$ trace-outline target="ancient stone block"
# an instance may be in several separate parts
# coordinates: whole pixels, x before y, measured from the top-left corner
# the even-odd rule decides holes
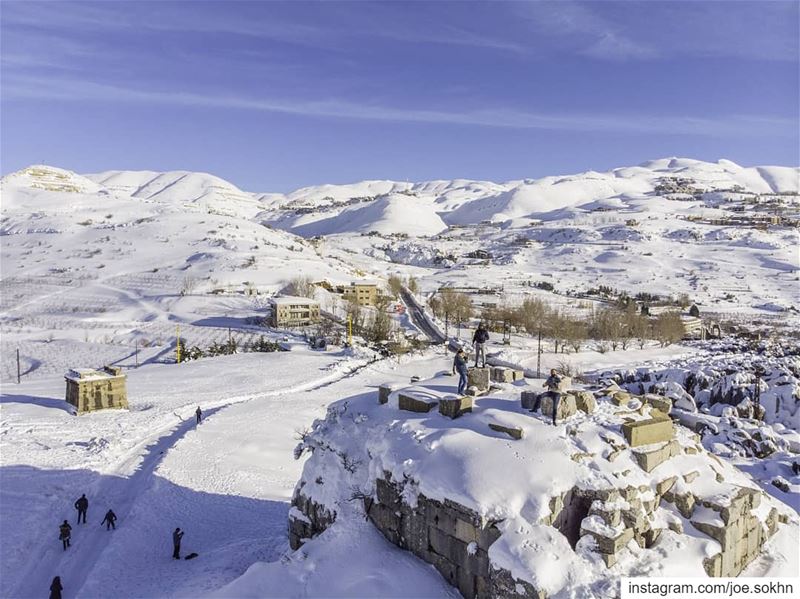
[[[512,381],[515,381],[524,380],[525,376],[523,370],[511,369],[512,377]]]
[[[394,509],[400,504],[401,498],[399,489],[393,484],[383,479],[380,478],[376,480],[376,492],[378,500],[380,503]]]
[[[621,521],[621,514],[619,508],[610,507],[604,502],[596,501],[592,503],[589,513],[589,515],[598,515],[604,522],[606,524],[612,527],[615,527],[619,525]]]
[[[389,396],[395,389],[395,385],[389,384],[383,384],[379,386],[378,393],[379,404],[385,404],[388,402]]]
[[[695,507],[696,499],[693,494],[689,492],[678,494],[670,490],[663,497],[664,500],[674,504],[681,514],[686,518],[691,518]]]
[[[615,391],[611,396],[611,400],[614,404],[619,406],[626,405],[632,398],[631,394],[625,391]]]
[[[460,560],[467,552],[467,543],[448,535],[439,529],[434,527],[429,527],[428,534],[430,548],[437,554],[445,558],[453,564],[457,564]]]
[[[572,381],[571,377],[562,376],[558,386],[558,391],[564,393],[568,391],[572,386]]]
[[[577,408],[575,400],[575,396],[568,394],[562,394],[559,402],[556,420],[563,420],[576,414]],[[547,394],[542,396],[540,408],[542,414],[546,416],[552,417],[554,401],[551,395]]]
[[[385,533],[391,531],[397,534],[399,541],[400,519],[397,509],[378,503],[373,503],[368,513],[368,517],[378,529]]]
[[[599,551],[606,554],[615,554],[627,545],[627,543],[633,539],[633,529],[626,528],[612,537],[607,537],[592,531],[581,529],[581,536],[590,535],[596,540]]]
[[[504,367],[491,367],[491,379],[493,382],[506,383],[510,383],[514,381],[514,376],[512,370]]]
[[[489,423],[489,428],[495,431],[507,434],[514,439],[518,440],[522,438],[524,433],[522,429],[518,427],[514,427],[506,426],[495,423]]]
[[[666,397],[653,394],[646,394],[644,397],[644,402],[656,409],[665,414],[669,414],[672,408],[672,400]]]
[[[484,391],[489,389],[490,377],[490,369],[485,367],[483,368],[470,368],[468,371],[468,387],[475,386],[479,391]]]
[[[434,400],[430,398],[420,397],[405,394],[401,392],[398,394],[399,406],[400,410],[422,413],[428,412],[437,405],[438,401]]]
[[[533,410],[536,400],[539,395],[539,393],[532,391],[522,391],[521,396],[521,408],[528,410]]]
[[[695,470],[690,472],[683,475],[683,478],[686,483],[690,483],[694,481],[699,475],[700,474],[698,470]],[[689,453],[688,450],[687,453]]]
[[[587,414],[590,414],[594,412],[596,408],[596,401],[593,393],[586,391],[579,391],[574,394],[577,409]]]
[[[720,577],[722,574],[722,558],[721,554],[717,554],[709,558],[704,559],[703,564],[705,570],[709,577]]]
[[[656,544],[663,530],[659,528],[652,528],[645,531],[643,536],[645,541],[644,548],[650,548]]]
[[[631,447],[635,447],[657,443],[671,440],[674,435],[674,426],[671,420],[659,418],[652,418],[650,419],[627,423],[622,424],[622,431],[626,439]]]
[[[454,419],[466,413],[472,412],[473,406],[473,399],[470,397],[459,397],[455,398],[446,398],[439,401],[439,412],[443,415]]]
[[[656,484],[656,491],[657,495],[663,495],[669,491],[677,481],[677,476],[672,476]]]
[[[664,444],[663,446],[647,450],[632,451],[633,458],[642,469],[647,472],[652,472],[658,466],[668,460],[672,457],[669,444]]]

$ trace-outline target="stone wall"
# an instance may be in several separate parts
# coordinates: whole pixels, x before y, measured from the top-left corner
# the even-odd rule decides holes
[[[575,549],[587,537],[591,539],[589,546],[610,568],[632,540],[642,548],[651,548],[657,541],[665,525],[675,533],[683,534],[682,520],[676,515],[655,526],[654,512],[661,502],[670,503],[700,531],[720,542],[722,552],[705,560],[704,567],[710,576],[737,576],[761,551],[764,543],[777,529],[780,519],[774,508],[763,525],[752,511],[759,506],[762,492],[744,487],[729,503],[697,500],[673,492],[678,477],[671,477],[658,482],[654,489],[646,485],[590,490],[575,488],[549,498],[550,513],[538,523],[557,528]],[[402,484],[393,481],[388,471],[375,482],[375,495],[363,499],[366,516],[388,540],[434,566],[441,575],[467,599],[500,598],[523,599],[545,599],[545,593],[526,581],[513,578],[510,572],[492,566],[488,555],[489,547],[501,536],[495,522],[488,521],[472,510],[450,500],[439,501],[419,494],[415,508],[410,506],[402,499]],[[297,549],[307,540],[322,532],[334,521],[336,514],[308,499],[302,492],[302,486],[295,494],[289,520],[289,541],[292,548]],[[718,513],[719,518],[709,525],[697,519],[696,506]],[[689,483],[692,474],[683,476]]]
[[[500,537],[500,532],[493,522],[487,521],[474,511],[449,500],[439,501],[418,494],[416,507],[411,507],[401,499],[401,486],[392,482],[389,473],[385,473],[386,478],[376,480],[376,497],[365,500],[365,509],[369,519],[389,541],[433,565],[450,584],[458,588],[464,598],[505,597],[545,597],[527,582],[514,579],[509,572],[491,566],[488,555],[489,546]],[[517,589],[525,589],[525,593],[520,594]]]
[[[288,537],[291,549],[297,550],[308,540],[318,535],[334,522],[337,513],[331,511],[308,498],[300,489],[295,492],[292,501],[293,508],[290,512],[289,517]]]

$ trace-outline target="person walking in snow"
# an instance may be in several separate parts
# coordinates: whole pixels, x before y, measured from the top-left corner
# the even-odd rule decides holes
[[[551,369],[550,376],[545,380],[544,387],[548,390],[542,395],[549,395],[553,401],[553,425],[556,425],[558,407],[559,407],[561,396],[561,392],[559,388],[562,381],[562,379],[557,373],[556,369]]]
[[[180,528],[176,528],[172,535],[173,541],[173,548],[174,546],[173,557],[175,559],[180,559],[180,550],[181,540],[184,534],[184,533]]]
[[[65,521],[60,525],[59,530],[60,532],[59,539],[62,540],[63,549],[66,550],[70,545],[71,527],[67,520],[63,520]]]
[[[199,424],[201,423],[202,417],[202,412],[200,407],[198,406],[195,413],[196,415],[196,423]]]
[[[86,516],[89,502],[84,493],[75,503],[74,506],[78,511],[78,518],[77,523],[81,523],[81,518],[83,518],[83,523],[86,524]]]
[[[55,576],[50,586],[50,592],[49,599],[62,599],[62,592],[63,588],[60,580],[60,576]]]
[[[100,525],[106,524],[107,530],[111,529],[115,529],[115,522],[117,518],[113,511],[109,509]]]
[[[468,368],[466,355],[462,348],[456,352],[453,365],[453,374],[459,373],[459,381],[457,391],[457,395],[463,395],[466,390],[468,379]]]
[[[484,323],[481,322],[475,332],[473,336],[472,342],[475,347],[476,352],[475,355],[475,367],[478,367],[479,357],[482,361],[482,367],[486,367],[485,344],[489,339],[489,334]]]

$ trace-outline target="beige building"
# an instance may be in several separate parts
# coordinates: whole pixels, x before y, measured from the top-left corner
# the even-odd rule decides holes
[[[378,287],[376,283],[361,283],[354,282],[347,286],[341,287],[341,292],[344,299],[362,306],[376,306],[378,295]]]
[[[270,302],[272,310],[269,321],[271,326],[276,327],[286,327],[303,326],[315,324],[320,321],[320,307],[317,301],[303,297],[285,296],[272,298]]]
[[[128,408],[126,385],[126,375],[122,374],[122,369],[118,367],[106,366],[102,370],[88,369],[72,369],[65,375],[66,385],[66,401],[75,407],[79,414],[104,409]]]

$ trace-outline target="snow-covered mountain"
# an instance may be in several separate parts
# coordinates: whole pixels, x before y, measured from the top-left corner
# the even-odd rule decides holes
[[[615,412],[628,409],[605,400],[594,422],[575,420],[577,436],[521,411],[517,383],[477,402],[475,414],[442,427],[413,430],[375,401],[376,387],[422,379],[443,392],[450,388],[452,359],[438,347],[373,363],[376,353],[364,347],[312,349],[299,336],[258,326],[265,298],[299,275],[341,283],[396,274],[416,276],[423,298],[444,285],[497,289],[499,295],[473,294],[476,304],[539,296],[565,310],[591,310],[599,301],[575,294],[601,284],[631,293],[687,294],[706,311],[726,312],[748,322],[769,316],[797,329],[800,261],[797,223],[800,169],[665,159],[605,172],[498,183],[462,180],[415,183],[383,181],[309,187],[289,193],[250,193],[207,173],[115,171],[84,176],[50,166],[33,166],[0,179],[0,383],[2,479],[0,498],[5,547],[0,564],[0,596],[37,596],[55,575],[61,575],[67,597],[154,596],[457,596],[433,568],[391,545],[358,513],[293,553],[287,550],[286,523],[304,514],[288,504],[304,467],[292,451],[314,420],[340,417],[371,432],[385,451],[392,436],[401,433],[420,458],[430,453],[450,473],[474,472],[483,492],[495,493],[494,482],[481,483],[482,472],[496,477],[514,455],[473,449],[507,441],[474,424],[479,418],[505,418],[530,430],[529,440],[580,460],[588,457],[610,470],[599,427],[619,426]],[[73,417],[63,400],[65,370],[105,364],[126,368],[130,409]],[[546,351],[541,366],[631,372],[646,361],[690,358],[701,350],[685,345],[604,351],[589,347],[569,356]],[[782,502],[784,478],[791,480],[789,502],[799,489],[786,455],[778,452],[768,461],[745,461],[737,473],[724,454],[727,481],[758,485]],[[702,557],[717,551],[710,540],[691,539],[693,554],[677,543],[654,548],[640,561],[629,561],[612,576],[689,564],[702,576]],[[793,514],[747,575],[796,575],[798,518]],[[292,348],[292,352],[245,353],[174,364],[177,336],[188,346],[207,348],[233,338],[243,345],[264,336]],[[525,368],[539,361],[537,341],[519,332],[506,345],[493,333],[490,356],[497,363]],[[75,527],[73,548],[64,552],[54,533],[62,518],[72,517],[72,501],[85,491],[91,498],[96,526]],[[796,379],[772,371],[761,401],[788,411]],[[170,534],[176,525],[187,530],[184,550],[200,553],[199,559],[177,565],[170,557]],[[756,433],[797,445],[793,421],[784,417]],[[320,494],[358,491],[311,475],[307,478]],[[330,451],[316,457],[338,468],[360,456]],[[107,506],[119,515],[118,530],[110,532],[96,525]],[[452,470],[452,448],[479,461]],[[604,583],[607,571],[597,563],[585,584]],[[728,430],[720,429],[702,451],[718,451]],[[412,334],[417,331],[406,315],[397,314],[395,323]],[[525,559],[526,536],[517,545],[504,544]],[[732,405],[711,415],[731,422]],[[364,457],[365,467],[386,456],[377,451]],[[440,416],[417,413],[425,428]],[[530,378],[524,388],[539,390],[543,381]],[[195,427],[198,405],[209,419]],[[495,506],[514,506],[502,496],[494,494]],[[624,454],[613,466],[622,469],[631,458]],[[440,452],[425,449],[435,436]],[[736,386],[746,389],[751,379],[740,377]],[[345,496],[344,511],[357,505]],[[554,292],[534,287],[549,282]]]
[[[795,224],[800,210],[800,167],[742,167],[724,159],[716,163],[671,158],[613,170],[499,183],[459,180],[415,183],[382,181],[308,187],[287,194],[246,192],[210,174],[185,172],[112,171],[84,176],[50,166],[33,166],[2,178],[3,279],[58,276],[110,287],[123,294],[153,288],[204,291],[220,288],[278,290],[299,273],[340,283],[365,275],[381,277],[391,272],[414,273],[426,289],[476,282],[510,289],[540,277],[549,277],[559,291],[582,291],[601,284],[627,291],[669,294],[688,293],[694,300],[723,309],[766,306],[779,310],[797,304],[798,234]],[[466,256],[479,249],[490,253],[492,259],[477,264]]]

